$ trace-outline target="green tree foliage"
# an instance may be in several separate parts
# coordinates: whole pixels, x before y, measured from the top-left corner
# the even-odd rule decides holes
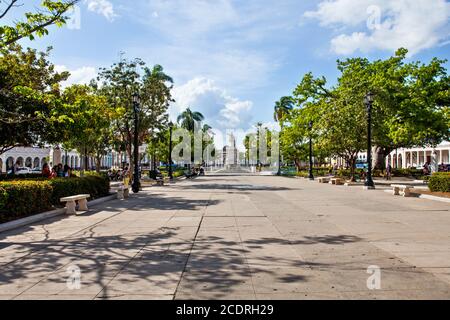
[[[150,69],[146,65],[142,60],[136,59],[129,61],[123,59],[109,67],[102,69],[97,80],[100,83],[99,90],[107,99],[109,105],[115,109],[119,116],[113,120],[114,139],[124,147],[132,164],[134,160],[132,150],[134,138],[134,112],[132,100],[133,94],[138,93],[140,97],[139,125],[138,132],[140,144],[144,142],[158,130],[163,129],[167,124],[168,119],[167,114],[168,107],[173,100],[171,95],[172,79],[165,74],[162,67],[157,65]]]
[[[68,78],[69,73],[65,72],[61,73],[56,72],[54,66],[48,59],[50,48],[45,53],[30,49],[24,50],[18,45],[14,45],[0,56],[0,154],[15,147],[36,145],[41,143],[58,141],[58,135],[53,128],[52,112],[60,104],[60,83]]]
[[[99,94],[93,87],[85,85],[75,85],[66,88],[62,96],[62,104],[60,109],[54,115],[59,120],[60,124],[59,132],[63,132],[61,142],[64,142],[66,147],[75,149],[81,154],[88,156],[93,156],[96,160],[96,166],[98,171],[100,168],[100,161],[110,147],[112,139],[112,123],[118,116],[118,111],[108,105],[106,97]]]
[[[305,129],[309,120],[314,122],[315,153],[319,157],[343,157],[353,169],[355,165],[357,154],[366,149],[367,129],[367,112],[363,101],[366,94],[370,91],[376,94],[373,109],[373,143],[384,158],[395,148],[418,146],[434,146],[449,138],[449,78],[443,60],[433,59],[427,64],[416,62],[405,63],[407,50],[399,49],[393,57],[385,60],[370,61],[363,58],[353,58],[338,62],[337,66],[341,74],[333,87],[329,87],[325,78],[316,78],[310,73],[306,74],[294,91],[294,97],[297,107],[286,119],[288,125],[284,130],[282,138],[285,156],[296,162],[300,159],[305,159],[305,144],[309,135]]]
[[[66,12],[80,0],[71,0],[65,1],[59,0],[55,1],[47,0],[43,0],[40,7],[34,12],[26,12],[24,20],[15,21],[12,25],[0,25],[0,49],[3,50],[8,46],[15,43],[21,39],[26,38],[34,40],[36,35],[37,36],[41,37],[48,34],[48,27],[53,26],[51,25],[61,26],[65,24],[67,20]],[[6,18],[15,8],[23,6],[19,0],[6,0],[4,1],[0,1],[0,21]]]
[[[177,121],[181,126],[183,128],[191,132],[194,132],[195,128],[195,124],[200,122],[204,120],[204,116],[199,112],[193,111],[189,108],[188,108],[178,116]]]

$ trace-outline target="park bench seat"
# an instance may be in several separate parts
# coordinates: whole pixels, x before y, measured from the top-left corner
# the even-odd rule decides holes
[[[60,201],[62,203],[66,203],[66,214],[71,215],[77,214],[76,213],[76,203],[78,202],[80,212],[81,211],[88,211],[87,201],[91,196],[87,194],[80,194],[82,195],[78,195],[67,197],[61,198]]]
[[[156,180],[156,185],[159,186],[163,186],[167,183],[169,182],[169,178],[167,177],[158,177]]]
[[[395,196],[400,195],[404,197],[410,197],[411,195],[411,189],[415,189],[414,188],[413,186],[406,185],[402,185],[394,184],[390,186],[393,188],[393,193]]]
[[[123,200],[129,198],[130,190],[131,189],[127,186],[123,185],[119,185],[111,189],[111,190],[117,192],[117,199],[119,200]]]
[[[332,177],[320,177],[319,179],[318,177],[318,182],[323,184],[324,183],[329,183],[331,178]]]
[[[330,180],[329,184],[336,185],[342,185],[344,184],[344,180],[341,178],[334,178],[330,179]]]

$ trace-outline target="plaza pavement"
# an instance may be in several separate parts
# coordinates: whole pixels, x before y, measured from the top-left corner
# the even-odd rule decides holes
[[[265,176],[213,175],[158,188],[150,188],[126,201],[112,201],[94,208],[86,215],[56,218],[5,233],[0,233],[0,299],[450,299],[450,204],[414,198],[395,197],[382,191],[364,191],[359,187],[342,187],[323,185],[305,180]],[[379,266],[381,270],[381,290],[372,291],[367,288],[368,266]],[[81,289],[71,291],[67,285],[71,266],[77,266],[81,272]]]

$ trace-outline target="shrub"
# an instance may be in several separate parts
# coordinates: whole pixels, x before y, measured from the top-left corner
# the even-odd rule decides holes
[[[43,178],[42,174],[38,174],[40,173],[36,174],[32,174],[16,175],[0,175],[0,181],[14,181],[21,180],[36,179]]]
[[[40,179],[26,180],[8,181],[0,182],[0,223],[9,221],[35,214],[47,211],[53,207],[61,205],[60,198],[80,194],[90,194],[92,199],[103,197],[108,195],[110,190],[109,179],[104,177],[96,176],[89,176],[82,178],[58,179],[48,180]]]
[[[97,176],[91,175],[93,176],[89,176],[81,178],[77,178],[63,179],[65,178],[54,179],[49,181],[52,187],[52,204],[59,205],[61,198],[79,194],[91,194],[90,200],[109,195],[109,179],[104,177]]]
[[[429,187],[432,192],[450,192],[450,173],[435,173],[429,180]]]
[[[5,222],[14,220],[23,217],[49,210],[52,206],[51,200],[52,188],[48,181],[12,181],[10,182],[0,182],[0,222]]]

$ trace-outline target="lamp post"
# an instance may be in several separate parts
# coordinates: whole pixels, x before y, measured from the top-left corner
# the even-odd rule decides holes
[[[134,123],[135,128],[134,129],[134,175],[132,189],[134,193],[139,193],[140,188],[139,173],[139,139],[138,135],[139,133],[138,129],[139,125],[140,99],[139,95],[136,92],[133,96]]]
[[[310,121],[309,124],[308,129],[309,127],[309,159],[310,163],[309,172],[309,178],[312,182],[314,180],[313,169],[313,148],[312,137],[311,133],[313,128],[313,121]]]
[[[375,189],[375,185],[372,176],[372,107],[374,100],[374,94],[370,91],[365,97],[364,102],[366,106],[367,110],[368,130],[367,143],[368,147],[367,154],[368,168],[367,177],[365,183],[365,188],[368,189]]]
[[[173,124],[171,121],[169,124],[170,137],[169,140],[169,176],[170,180],[172,180],[174,179],[173,175],[172,158],[172,147],[173,149],[172,142],[173,128]]]

